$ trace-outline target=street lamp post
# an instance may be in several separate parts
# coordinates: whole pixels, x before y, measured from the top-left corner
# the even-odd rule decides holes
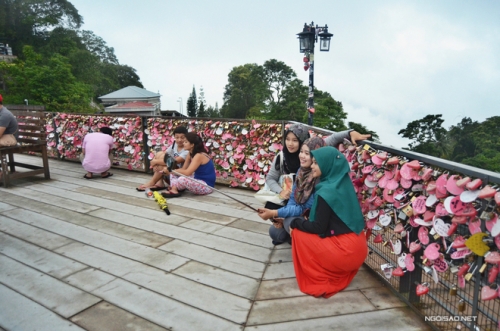
[[[300,47],[300,53],[304,53],[304,69],[309,71],[309,81],[308,98],[306,103],[308,112],[308,125],[313,126],[313,115],[315,111],[314,104],[314,50],[315,44],[318,40],[318,35],[320,38],[320,51],[329,51],[331,38],[334,34],[328,33],[328,26],[315,26],[313,21],[309,26],[306,22],[304,25],[303,31],[297,34],[298,36]]]
[[[181,110],[183,110],[182,97],[178,97],[180,98],[176,101],[180,103],[180,109],[179,107],[180,111],[178,111],[182,114],[180,115],[183,115],[183,111]]]

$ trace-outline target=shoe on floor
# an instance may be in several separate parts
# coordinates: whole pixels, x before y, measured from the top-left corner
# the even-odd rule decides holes
[[[103,176],[100,177],[102,178],[107,178],[113,176],[113,173],[107,172],[107,174]]]

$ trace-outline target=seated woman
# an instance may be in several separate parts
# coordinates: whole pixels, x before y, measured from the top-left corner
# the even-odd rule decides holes
[[[276,155],[270,167],[270,169],[266,177],[266,183],[271,191],[279,194],[281,198],[285,200],[289,199],[291,192],[283,189],[279,182],[281,175],[292,174],[296,174],[300,166],[299,153],[302,145],[307,138],[309,138],[308,128],[301,124],[293,124],[285,131],[282,152]],[[349,139],[355,145],[357,140],[367,139],[372,135],[368,134],[361,134],[356,131],[350,130],[339,132],[328,136],[325,140],[325,144],[330,146],[337,147],[345,139]]]
[[[170,175],[170,181],[171,185],[169,190],[162,192],[162,195],[167,198],[177,197],[181,196],[180,191],[186,190],[198,195],[205,195],[214,192],[210,187],[214,188],[216,177],[214,163],[207,153],[208,152],[202,139],[195,132],[190,132],[185,135],[184,149],[190,150],[182,168],[174,171],[185,176],[178,176]],[[163,165],[158,165],[154,168],[160,168],[163,173],[169,175],[170,173],[165,161]]]
[[[318,297],[322,296],[327,298],[344,289],[349,285],[367,256],[367,245],[364,230],[365,222],[349,174],[350,168],[343,154],[331,146],[326,146],[311,152],[313,158],[312,171],[312,176],[320,180],[316,187],[315,195],[309,218],[299,217],[294,218],[290,223],[291,235],[293,239],[292,254],[295,272],[299,288],[304,293]]]
[[[302,145],[299,156],[300,162],[300,168],[297,173],[296,179],[292,188],[292,192],[286,206],[274,210],[263,208],[259,209],[259,215],[263,220],[274,219],[273,225],[269,229],[269,234],[272,239],[274,245],[278,245],[286,242],[291,243],[291,238],[289,234],[289,224],[295,217],[303,215],[306,210],[312,207],[314,195],[314,186],[319,180],[312,177],[311,170],[312,158],[311,160],[310,152],[321,147],[325,146],[325,141],[319,137],[314,137],[306,140]]]

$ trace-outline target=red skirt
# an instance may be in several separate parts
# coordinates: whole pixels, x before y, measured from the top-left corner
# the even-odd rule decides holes
[[[327,298],[344,289],[349,285],[367,256],[367,246],[365,233],[358,234],[352,233],[324,238],[320,238],[317,234],[311,234],[295,229],[292,232],[292,254],[297,282],[301,292],[318,297],[322,296]]]

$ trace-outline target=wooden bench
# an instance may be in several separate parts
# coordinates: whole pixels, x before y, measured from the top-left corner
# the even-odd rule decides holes
[[[46,113],[39,111],[32,112],[30,111],[19,111],[13,110],[11,111],[18,121],[18,144],[14,146],[0,147],[0,157],[2,176],[0,182],[3,183],[3,187],[8,187],[13,179],[29,177],[43,173],[46,179],[50,179],[50,175],[49,168],[47,151],[46,132],[45,126],[46,122]],[[41,153],[43,166],[38,166],[14,161],[14,155],[18,153],[26,153],[31,152]],[[30,170],[17,172],[16,167]]]

